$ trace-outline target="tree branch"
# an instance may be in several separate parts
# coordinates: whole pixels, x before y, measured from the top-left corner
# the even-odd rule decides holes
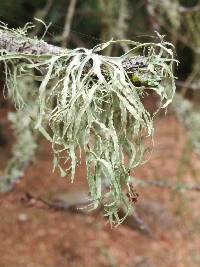
[[[179,11],[182,13],[189,13],[196,12],[200,10],[200,5],[198,5],[191,7],[187,7],[181,6],[179,7]]]
[[[28,37],[24,36],[21,36],[17,37],[11,32],[5,32],[1,30],[0,31],[0,50],[6,50],[7,52],[14,53],[22,53],[26,54],[39,55],[46,54],[55,55],[59,54],[64,50],[61,48],[47,43],[42,40],[32,39]]]
[[[3,50],[10,53],[17,53],[31,55],[39,56],[40,55],[48,55],[50,56],[57,55],[61,54],[64,50],[64,48],[63,48],[49,44],[45,41],[34,38],[33,39],[24,35],[17,35],[15,34],[11,31],[6,31],[0,30],[0,50]],[[137,60],[132,59],[132,58],[127,55],[127,58],[122,62],[123,68],[127,71],[132,72],[132,71],[136,66],[137,68]],[[146,65],[145,61],[143,56],[137,56],[138,61],[144,66]]]

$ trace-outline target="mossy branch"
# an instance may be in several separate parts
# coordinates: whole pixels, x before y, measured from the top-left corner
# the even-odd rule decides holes
[[[144,156],[147,151],[144,144],[144,139],[153,137],[153,120],[157,112],[150,114],[143,104],[143,98],[151,90],[158,94],[160,98],[159,108],[165,108],[172,100],[175,90],[173,67],[175,60],[173,56],[173,46],[157,33],[157,43],[141,43],[127,40],[119,41],[110,41],[96,46],[92,49],[78,48],[73,50],[63,49],[49,45],[43,41],[36,38],[30,39],[27,34],[27,30],[32,26],[28,23],[24,29],[11,30],[4,25],[0,26],[1,39],[0,44],[0,61],[4,64],[8,94],[14,101],[17,107],[23,109],[29,106],[29,98],[21,91],[19,81],[25,77],[30,77],[38,83],[38,92],[31,100],[38,108],[37,117],[33,119],[35,126],[52,144],[54,154],[53,165],[59,168],[63,176],[70,174],[73,182],[77,165],[83,160],[81,152],[84,152],[87,169],[87,177],[92,208],[97,208],[98,204],[103,203],[107,215],[111,222],[121,223],[124,218],[119,218],[118,214],[119,206],[123,205],[127,215],[132,207],[132,202],[135,193],[131,184],[130,171],[144,162]],[[113,44],[118,45],[123,42],[131,47],[130,51],[118,57],[108,57],[101,54],[104,49]],[[27,94],[31,93],[32,88],[26,87]]]
[[[3,52],[4,49],[7,53],[18,53],[23,54],[38,55],[42,55],[46,54],[51,55],[57,55],[61,53],[63,49],[61,48],[47,43],[42,40],[34,39],[30,38],[24,34],[24,32],[16,34],[16,31],[10,30],[0,29],[0,48]]]

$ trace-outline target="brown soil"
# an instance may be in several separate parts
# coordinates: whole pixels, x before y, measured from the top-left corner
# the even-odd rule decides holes
[[[0,195],[0,267],[138,267],[200,267],[200,211],[199,193],[186,191],[181,194],[164,189],[150,187],[138,188],[140,196],[136,205],[137,213],[150,228],[152,235],[146,235],[137,230],[132,229],[125,224],[117,228],[111,229],[101,211],[94,214],[90,213],[86,215],[75,212],[54,210],[38,200],[28,198],[27,193],[34,195],[35,197],[64,195],[70,192],[81,190],[86,186],[84,174],[86,169],[83,165],[78,169],[74,185],[69,180],[59,177],[59,173],[52,173],[52,154],[50,146],[46,141],[41,141],[37,157],[12,192]],[[200,182],[200,161],[196,155],[189,155],[186,146],[186,141],[184,131],[180,126],[173,115],[159,118],[156,124],[155,143],[155,149],[150,161],[135,171],[137,177],[147,179],[163,179],[174,183],[179,179],[188,183],[195,183]],[[8,145],[1,150],[0,158],[2,166],[10,154]]]

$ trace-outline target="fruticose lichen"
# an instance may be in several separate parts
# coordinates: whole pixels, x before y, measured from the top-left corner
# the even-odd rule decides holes
[[[28,52],[27,44],[31,44],[37,47],[40,40],[36,39],[32,40],[27,36],[27,29],[10,30],[4,24],[0,28],[0,32],[14,37],[20,48],[20,43],[25,43],[26,50],[20,49],[14,52],[5,48],[0,48],[0,62],[4,63],[8,95],[14,100],[16,107],[25,110],[30,105],[28,96],[24,98],[20,91],[20,79],[30,77],[38,87],[38,94],[34,94],[34,101],[38,110],[37,115],[34,120],[35,129],[39,130],[52,144],[54,154],[53,165],[59,168],[62,176],[70,175],[73,182],[77,166],[83,159],[86,163],[87,169],[87,177],[92,208],[97,208],[102,202],[105,209],[105,215],[109,216],[110,222],[120,223],[125,218],[118,218],[118,208],[122,206],[128,214],[132,206],[131,198],[133,191],[131,186],[130,171],[143,162],[146,150],[144,140],[153,136],[153,119],[156,112],[152,114],[144,107],[143,98],[152,89],[160,98],[159,108],[166,108],[172,100],[175,90],[173,70],[174,59],[172,45],[164,40],[162,36],[157,34],[157,43],[142,43],[131,41],[110,41],[96,46],[92,49],[78,48],[73,50],[63,49],[54,54],[46,52],[37,51],[33,54]],[[109,57],[102,55],[102,51],[107,47],[113,44],[117,45],[121,42],[126,43],[130,48],[129,52],[118,57]],[[31,87],[26,87],[27,93],[31,93]]]

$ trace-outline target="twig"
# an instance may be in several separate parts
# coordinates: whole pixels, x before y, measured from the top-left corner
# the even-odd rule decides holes
[[[126,39],[126,34],[128,26],[127,21],[125,20],[127,20],[129,16],[128,11],[128,4],[126,0],[120,0],[119,2],[120,6],[118,14],[119,15],[118,18],[116,28],[115,27],[116,33],[116,37],[120,39]],[[125,53],[126,52],[130,50],[130,49],[128,45],[124,43],[121,44],[121,45]]]
[[[37,10],[35,15],[33,16],[36,17],[38,19],[39,19],[43,21],[44,21],[48,14],[52,6],[54,0],[48,0],[45,6],[42,10]],[[36,26],[31,34],[31,37],[33,37],[37,35],[38,35],[39,31],[40,32],[42,25],[42,23],[37,23]]]
[[[87,197],[87,192],[85,192],[79,191],[81,192],[67,193],[63,196],[58,193],[57,196],[57,200],[53,198],[54,199],[46,199],[45,197],[41,196],[37,196],[34,194],[30,192],[25,192],[25,199],[23,199],[28,205],[37,201],[40,202],[46,206],[47,208],[52,209],[58,211],[68,211],[73,212],[80,213],[84,215],[88,214],[88,209],[80,208],[81,207],[87,207],[90,203],[90,202],[89,198],[85,197],[86,195]],[[131,228],[131,229],[136,230],[150,237],[152,236],[152,234],[151,230],[148,225],[139,216],[136,211],[130,213],[125,221],[125,225],[126,225]],[[122,217],[126,214],[122,207],[119,207],[120,211],[119,212]],[[97,211],[97,212],[101,210],[104,206],[100,205]],[[83,194],[84,192],[84,197],[83,198]]]
[[[200,192],[200,184],[190,185],[182,183],[178,183],[174,184],[164,181],[160,180],[146,180],[133,177],[132,178],[133,183],[139,186],[144,186],[142,187],[150,186],[157,187],[165,189],[165,188],[168,189],[179,191],[184,191],[188,190]]]
[[[81,209],[80,207],[88,206],[90,203],[89,197],[87,196],[87,192],[78,191],[80,192],[76,193],[78,192],[73,193],[59,194],[59,193],[52,198],[47,198],[43,196],[37,196],[34,194],[30,192],[26,192],[26,196],[27,200],[29,200],[33,199],[36,201],[38,201],[44,204],[48,207],[57,210],[64,210],[62,211],[68,210],[73,211],[77,211],[81,213],[85,213],[83,212],[87,210],[85,209]]]
[[[183,88],[187,87],[189,89],[196,90],[200,89],[200,84],[195,84],[187,83],[187,81],[176,81],[176,85],[181,87],[185,87]]]
[[[197,5],[193,7],[185,7],[181,6],[179,9],[180,12],[183,13],[189,13],[196,12],[200,10],[200,5]]]
[[[62,40],[62,47],[67,47],[67,43],[70,31],[73,18],[75,9],[76,1],[78,0],[71,0],[68,8],[65,20],[64,31],[63,29]]]

